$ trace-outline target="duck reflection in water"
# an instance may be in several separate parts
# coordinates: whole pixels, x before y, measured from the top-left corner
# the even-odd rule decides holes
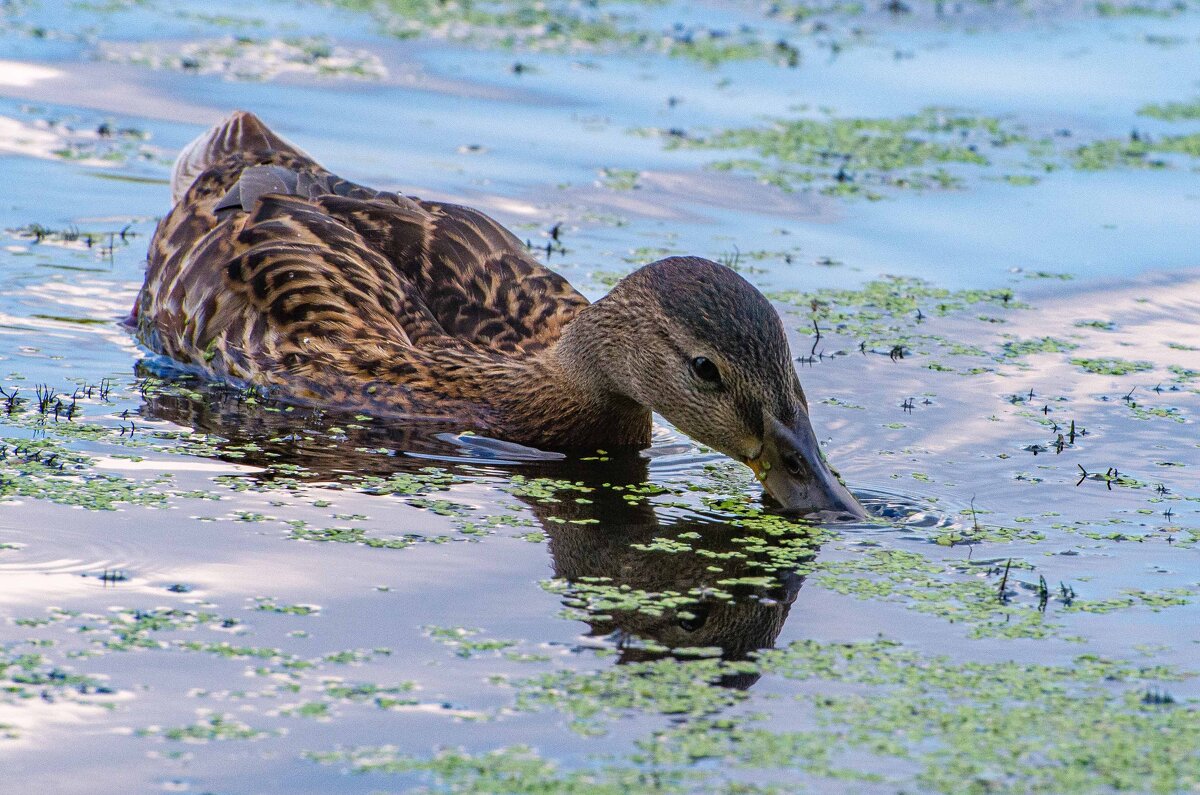
[[[726,661],[744,660],[760,649],[773,648],[804,580],[793,566],[779,565],[765,550],[757,556],[731,540],[732,535],[744,539],[746,531],[715,520],[679,520],[667,525],[545,525],[556,577],[567,583],[568,601],[583,619],[590,625],[589,635],[607,638],[616,644],[620,663],[648,661],[674,655],[691,659],[701,649],[717,652]],[[617,603],[633,602],[631,607],[605,606],[607,589],[593,602],[587,598],[594,583],[625,592]],[[757,673],[727,674],[720,683],[743,688],[757,681]],[[817,552],[810,536],[804,536],[805,555],[810,561]],[[666,552],[655,540],[677,541],[687,539]]]
[[[553,571],[570,612],[588,625],[587,636],[616,645],[621,663],[707,654],[736,662],[775,645],[805,577],[797,571],[817,556],[820,531],[804,524],[778,521],[772,515],[732,522],[678,508],[661,509],[629,495],[644,488],[649,478],[648,459],[635,453],[606,461],[541,456],[536,451],[483,439],[465,441],[430,425],[366,427],[352,418],[301,407],[281,410],[220,385],[201,382],[183,390],[149,391],[141,413],[149,419],[165,420],[226,441],[217,444],[217,456],[266,470],[257,476],[269,480],[280,462],[303,467],[300,475],[289,465],[286,475],[321,482],[336,482],[348,474],[385,477],[434,465],[467,478],[521,476],[577,485],[551,497],[516,494],[527,504],[548,539]],[[745,688],[757,681],[757,673],[732,673],[720,680],[722,685]],[[347,437],[334,440],[324,432],[336,425]],[[403,452],[396,455],[379,454],[381,448]]]

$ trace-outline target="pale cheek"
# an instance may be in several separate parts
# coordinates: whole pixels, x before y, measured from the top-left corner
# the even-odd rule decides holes
[[[750,431],[736,410],[732,406],[724,405],[721,413],[722,427],[730,450],[734,451],[734,455],[739,458],[756,457],[761,452],[762,444],[762,439]]]
[[[664,390],[661,383],[653,409],[685,434],[704,445],[739,460],[757,457],[761,451],[762,440],[749,432],[733,406],[726,400],[716,399],[712,396],[699,394],[690,387],[674,383]]]
[[[740,460],[757,457],[761,453],[762,440],[753,434],[749,433],[735,412],[722,407],[711,414],[707,432],[712,439],[707,444],[734,458]]]

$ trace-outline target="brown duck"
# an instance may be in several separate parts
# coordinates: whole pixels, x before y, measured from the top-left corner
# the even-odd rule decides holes
[[[620,281],[607,296],[591,304],[562,277],[535,261],[513,235],[489,217],[469,208],[378,191],[339,179],[249,113],[238,112],[189,145],[178,158],[172,180],[174,208],[159,224],[149,248],[147,277],[132,315],[145,346],[211,376],[258,385],[288,399],[409,420],[445,419],[495,437],[551,450],[643,448],[649,445],[654,411],[693,438],[752,467],[772,497],[791,510],[829,510],[862,517],[863,510],[822,459],[778,314],[760,292],[730,269],[700,258],[673,257],[647,265]]]

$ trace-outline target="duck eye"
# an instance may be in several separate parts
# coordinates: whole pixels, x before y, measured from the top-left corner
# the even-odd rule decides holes
[[[707,621],[709,612],[708,608],[702,605],[697,605],[686,609],[690,616],[680,616],[677,621],[677,625],[686,632],[692,633],[703,627]]]
[[[701,356],[697,356],[690,360],[689,366],[692,373],[696,378],[711,384],[719,385],[721,381],[720,373],[717,367],[712,361],[705,357]]]
[[[793,452],[787,452],[782,457],[783,463],[788,472],[793,476],[799,476],[804,469],[804,464],[799,455]]]

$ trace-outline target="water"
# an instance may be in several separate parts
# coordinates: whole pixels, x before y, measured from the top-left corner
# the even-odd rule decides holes
[[[163,3],[10,4],[0,39],[0,162],[7,189],[0,214],[0,352],[0,445],[0,759],[18,791],[375,792],[423,785],[458,791],[600,788],[724,791],[736,782],[820,791],[961,791],[965,785],[1009,791],[1187,790],[1196,786],[1200,477],[1196,160],[1171,153],[1162,168],[1075,168],[1072,151],[1094,141],[1193,134],[1198,122],[1139,115],[1145,104],[1193,101],[1200,16],[1099,16],[1085,8],[965,9],[957,16],[831,15],[829,31],[809,34],[749,7],[619,7],[635,24],[658,32],[678,21],[789,36],[804,55],[796,70],[761,59],[706,65],[639,47],[563,53],[383,36],[373,16],[315,4],[271,3],[248,14],[235,6]],[[167,209],[169,161],[181,146],[234,106],[249,109],[348,179],[484,208],[543,251],[557,222],[565,249],[543,257],[592,298],[635,266],[671,252],[730,261],[778,301],[825,453],[877,519],[862,524],[812,527],[765,512],[751,474],[658,422],[652,448],[641,455],[564,459],[439,427],[404,428],[265,402],[253,394],[191,379],[137,347],[125,328],[155,219]],[[932,105],[993,118],[1023,143],[980,143],[988,164],[946,163],[956,189],[881,187],[867,158],[850,170],[853,184],[876,184],[880,200],[838,196],[828,174],[792,193],[706,166],[733,156],[779,166],[756,152],[677,147],[655,130],[682,129],[689,141],[782,118],[902,118]],[[297,73],[257,83],[94,59],[107,43],[182,45],[232,35],[260,38],[315,36],[378,56],[389,77],[347,80]],[[507,756],[455,767],[439,749]],[[888,274],[926,280],[878,290],[868,286]],[[523,745],[558,768],[529,767]],[[996,665],[982,684],[969,679],[975,665]]]

